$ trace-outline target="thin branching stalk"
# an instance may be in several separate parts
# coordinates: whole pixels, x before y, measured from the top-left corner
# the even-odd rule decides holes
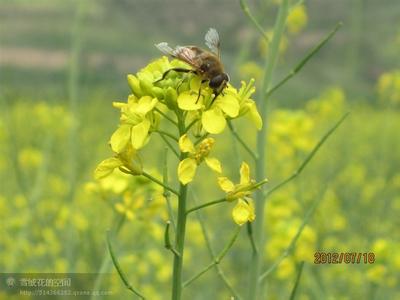
[[[292,252],[295,248],[297,242],[303,230],[313,214],[315,210],[320,203],[324,198],[322,194],[317,200],[315,200],[308,210],[298,230],[287,248],[283,251],[282,255],[278,258],[272,266],[262,273],[258,279],[258,282],[261,283],[275,270],[288,255],[292,253]]]
[[[267,97],[271,96],[273,92],[280,88],[283,85],[289,80],[296,75],[315,54],[333,37],[343,24],[339,22],[332,31],[317,44],[300,62],[296,65],[294,69],[289,72],[284,78],[266,92]]]
[[[240,0],[240,5],[243,11],[249,19],[254,25],[259,32],[263,37],[267,43],[269,42],[269,38],[264,30],[262,26],[256,19],[251,12],[247,2],[248,1]]]
[[[206,138],[208,137],[209,133],[205,133],[204,135],[197,139],[194,143],[194,145],[197,145]]]
[[[231,238],[223,249],[220,253],[220,254],[216,256],[210,264],[206,266],[206,267],[191,278],[183,283],[183,287],[185,287],[189,285],[213,267],[219,264],[227,253],[230,250],[237,238],[241,228],[242,227],[238,226],[235,231]]]
[[[290,296],[289,300],[294,300],[297,292],[297,288],[298,288],[304,265],[304,261],[302,261],[299,266],[299,269],[296,278],[295,283]]]
[[[179,159],[179,155],[178,151],[177,151],[166,137],[160,133],[159,134],[160,136],[165,143],[178,159]]]
[[[108,246],[106,250],[105,248],[105,253],[103,256],[102,262],[97,274],[95,281],[94,280],[93,290],[100,290],[104,275],[109,271],[111,265]],[[126,215],[125,214],[121,215],[122,214],[115,212],[116,214],[112,223],[112,226],[110,230],[113,236],[116,237],[125,223],[126,219]],[[93,300],[96,298],[96,294],[92,294],[90,299]]]
[[[228,122],[228,126],[231,132],[234,137],[241,145],[250,155],[256,162],[257,159],[257,155],[247,144],[240,136],[237,132],[235,128],[231,122],[229,120]]]
[[[164,187],[163,195],[166,200],[167,207],[170,221],[171,221],[173,229],[176,233],[176,224],[172,207],[170,200],[170,192]],[[168,187],[168,148],[164,148],[164,156],[163,175],[163,184]]]
[[[211,260],[215,260],[216,256],[215,252],[212,246],[209,234],[204,221],[200,210],[197,210],[196,214],[206,243],[206,246],[209,252]],[[214,266],[217,272],[217,274],[226,287],[230,292],[234,299],[238,300],[242,300],[242,298],[239,294],[235,289],[232,284],[226,276],[221,267],[219,264],[214,265]],[[192,193],[193,202],[196,204],[198,201],[196,196],[194,192],[192,190],[191,195]]]
[[[155,111],[165,118],[167,120],[173,124],[173,125],[178,126],[178,123],[167,115],[168,114],[163,113],[160,109],[156,108],[154,108],[154,112]]]
[[[151,175],[143,171],[141,175],[149,179],[154,182],[163,187],[167,190],[173,193],[178,196],[180,195],[180,193],[167,185],[166,185],[162,182]]]
[[[254,237],[252,225],[249,221],[247,224],[247,232],[249,239],[250,243],[252,247],[253,252],[257,253],[258,251],[257,246],[255,242]]]
[[[177,137],[170,133],[162,130],[156,129],[158,130],[154,130],[154,132],[156,132],[160,134],[170,138],[174,140],[176,142],[178,142],[179,139]]]
[[[107,234],[107,244],[110,255],[112,259],[112,261],[120,277],[127,289],[134,293],[136,295],[141,299],[145,299],[145,297],[135,288],[130,284],[125,274],[121,268],[117,259],[114,253],[113,247],[111,242],[110,239],[110,235],[108,231]]]
[[[266,199],[268,197],[277,190],[296,178],[296,177],[300,175],[303,170],[315,155],[320,148],[325,142],[335,131],[349,115],[349,111],[348,113],[344,114],[335,125],[326,132],[318,142],[313,149],[307,156],[296,171],[289,177],[276,185],[269,190],[265,195]]]
[[[190,213],[203,208],[214,205],[228,201],[225,199],[227,198],[223,198],[221,199],[220,199],[208,202],[198,206],[196,206],[192,208],[187,210],[186,213],[188,215]]]

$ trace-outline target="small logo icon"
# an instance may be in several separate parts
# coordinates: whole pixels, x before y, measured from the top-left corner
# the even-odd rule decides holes
[[[16,281],[15,278],[11,277],[9,277],[6,279],[6,283],[9,288],[11,288],[15,286],[16,285]]]

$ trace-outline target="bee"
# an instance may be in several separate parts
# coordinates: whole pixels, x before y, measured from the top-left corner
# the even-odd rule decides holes
[[[224,72],[224,68],[220,58],[220,42],[219,35],[216,29],[210,28],[205,36],[205,43],[211,51],[208,51],[196,46],[177,46],[173,50],[165,41],[155,45],[162,53],[169,55],[190,65],[194,69],[176,68],[168,69],[158,81],[163,80],[169,72],[173,71],[187,73],[194,73],[202,78],[202,83],[208,82],[209,87],[214,91],[214,97],[213,102],[217,96],[221,93],[227,85],[230,79],[227,73]],[[199,97],[200,95],[200,89],[199,91]]]

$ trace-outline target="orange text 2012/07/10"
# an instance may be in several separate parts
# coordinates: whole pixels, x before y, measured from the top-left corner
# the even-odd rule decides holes
[[[314,264],[343,264],[341,263],[348,264],[373,264],[375,261],[375,254],[372,252],[331,252],[317,251],[314,255]]]

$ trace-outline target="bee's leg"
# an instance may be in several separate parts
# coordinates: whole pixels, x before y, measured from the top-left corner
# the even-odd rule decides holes
[[[178,68],[178,67],[176,68],[172,68],[168,70],[163,73],[162,78],[161,78],[158,80],[153,83],[156,83],[165,79],[166,76],[172,71],[184,73],[196,73],[196,71],[192,69]]]
[[[224,95],[224,93],[223,92],[226,86],[227,82],[225,81],[224,81],[219,88],[215,89],[214,92],[214,97],[211,102],[210,105],[211,106],[215,100],[220,94]]]
[[[214,95],[214,96],[210,104],[210,106],[211,106],[220,93],[217,93],[217,91]]]
[[[199,87],[198,95],[197,99],[195,103],[196,103],[196,105],[199,100],[201,93],[201,85],[209,80],[205,79],[203,79],[201,82],[200,89]]]

